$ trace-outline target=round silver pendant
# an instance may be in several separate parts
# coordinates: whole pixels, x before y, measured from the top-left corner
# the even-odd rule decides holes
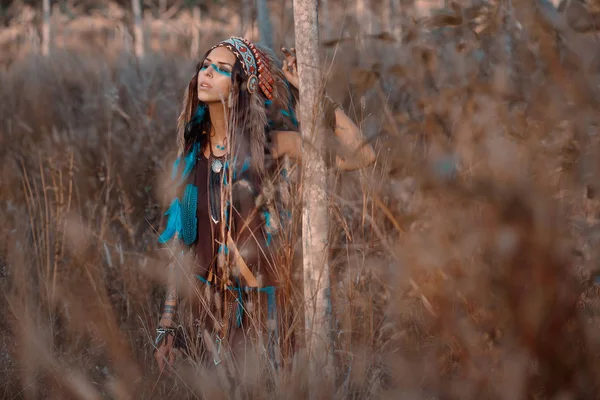
[[[221,171],[223,167],[223,163],[219,160],[216,159],[212,161],[212,171],[216,173],[222,172]]]

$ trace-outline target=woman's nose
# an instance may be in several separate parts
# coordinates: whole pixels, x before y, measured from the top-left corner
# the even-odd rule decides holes
[[[205,75],[211,78],[214,71],[212,66],[210,65],[208,65],[204,70]]]

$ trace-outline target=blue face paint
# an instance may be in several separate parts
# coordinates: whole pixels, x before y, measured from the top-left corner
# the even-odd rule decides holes
[[[231,72],[228,71],[222,67],[220,67],[217,65],[213,63],[209,65],[213,68],[213,70],[220,74],[224,76],[231,77]],[[208,69],[209,64],[205,64],[201,67],[201,71]]]

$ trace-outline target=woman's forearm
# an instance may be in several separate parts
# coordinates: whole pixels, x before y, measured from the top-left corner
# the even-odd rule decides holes
[[[344,153],[349,155],[345,157],[336,156],[336,167],[342,170],[354,170],[363,168],[372,164],[376,160],[375,152],[372,146],[364,141],[359,129],[349,117],[345,113],[339,106],[335,111],[336,124],[335,133],[344,148]]]
[[[166,298],[164,304],[163,311],[160,322],[160,326],[167,327],[172,327],[177,305],[177,294],[176,289],[177,288],[173,287],[168,290]]]
[[[359,129],[349,117],[332,101],[330,106],[335,106],[335,134],[339,141],[342,147],[341,155],[336,156],[336,167],[341,170],[355,170],[364,168],[374,163],[376,156],[373,147],[368,143],[366,143]],[[301,162],[302,158],[302,137],[298,132],[292,131],[274,131],[273,136],[274,144],[272,150],[272,154],[277,158],[287,154],[294,162]]]
[[[164,302],[163,311],[160,321],[159,325],[163,327],[172,327],[174,319],[177,305],[177,289],[175,281],[175,273],[173,263],[169,267],[169,273],[168,278],[169,280],[167,290],[167,294]]]
[[[348,171],[352,171],[361,169],[366,167],[370,165],[374,162],[374,158],[369,150],[361,150],[358,154],[350,158],[343,158],[339,156],[336,156],[336,166],[339,170]]]

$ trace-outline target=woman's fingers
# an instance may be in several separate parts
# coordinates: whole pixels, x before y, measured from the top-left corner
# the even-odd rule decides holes
[[[176,358],[175,353],[172,349],[169,353],[169,365],[172,369],[174,366],[175,360]]]
[[[296,74],[297,72],[297,64],[295,59],[292,60],[294,61],[284,60],[283,62],[282,72],[287,73]]]
[[[285,54],[285,58],[283,61],[283,65],[282,70],[286,79],[295,87],[298,88],[299,84],[298,75],[297,65],[297,61],[294,47],[290,50],[282,46],[281,50]]]
[[[160,374],[161,373],[162,373],[164,369],[165,363],[165,358],[162,350],[164,349],[161,347],[159,347],[155,353],[155,358],[158,364]]]
[[[285,78],[289,81],[290,81],[296,77],[297,73],[295,64],[290,66],[286,59],[283,63],[282,71],[283,71]]]
[[[296,62],[296,53],[295,48],[288,49],[284,47],[282,47],[282,51],[285,55],[289,65],[293,66]]]
[[[158,364],[159,369],[160,373],[163,373],[168,363],[170,368],[166,371],[167,376],[171,374],[171,369],[174,365],[176,357],[176,355],[173,349],[173,343],[174,339],[170,334],[167,338],[166,342],[164,342],[159,346],[155,352],[154,356]]]

